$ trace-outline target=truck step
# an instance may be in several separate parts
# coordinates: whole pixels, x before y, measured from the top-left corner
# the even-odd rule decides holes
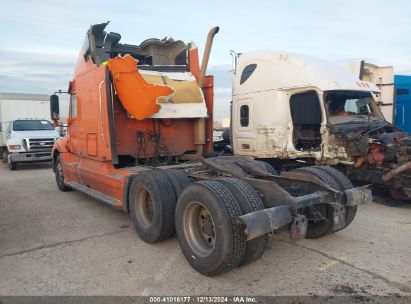
[[[92,197],[110,205],[114,205],[114,204],[118,203],[118,200],[114,198],[97,191],[88,187],[75,182],[68,182],[67,185],[69,187],[84,193]]]

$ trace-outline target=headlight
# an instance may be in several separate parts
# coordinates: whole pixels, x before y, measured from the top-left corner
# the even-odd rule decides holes
[[[9,150],[20,150],[21,149],[21,145],[9,145]]]

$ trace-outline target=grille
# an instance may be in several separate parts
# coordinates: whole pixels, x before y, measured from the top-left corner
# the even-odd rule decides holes
[[[28,151],[33,152],[37,152],[37,151],[41,152],[46,151],[51,151],[54,144],[54,138],[25,138],[25,143]]]

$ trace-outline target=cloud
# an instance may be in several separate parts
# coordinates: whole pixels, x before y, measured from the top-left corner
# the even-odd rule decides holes
[[[232,77],[231,66],[226,64],[220,65],[213,65],[208,68],[207,74],[214,76],[214,121],[220,121],[224,118],[230,117],[230,106],[232,90],[231,87]]]
[[[230,49],[243,52],[259,49],[278,49],[310,55],[333,61],[360,58],[379,65],[394,65],[395,73],[411,75],[411,40],[407,39],[411,21],[411,6],[409,0],[399,0],[394,4],[381,0],[369,0],[357,1],[343,0],[329,1],[325,0],[305,1],[262,1],[254,5],[245,0],[227,1],[210,0],[204,3],[182,0],[172,4],[161,0],[157,3],[124,0],[121,4],[108,0],[70,1],[51,0],[44,2],[29,0],[13,0],[2,3],[3,14],[0,23],[2,29],[0,67],[0,91],[36,93],[50,93],[59,89],[66,89],[73,72],[76,58],[87,30],[91,24],[112,20],[107,30],[121,33],[123,43],[137,44],[147,38],[170,36],[188,42],[194,40],[199,47],[201,58],[207,32],[213,25],[220,25],[220,31],[214,41],[208,74],[215,76],[215,118],[229,117],[229,103],[231,99],[231,64]],[[167,22],[171,17],[176,22]]]
[[[7,49],[0,49],[0,53],[4,54],[0,57],[0,92],[31,93],[50,94],[59,89],[66,89],[69,81],[72,76],[76,59],[76,55],[71,52],[49,49],[26,51]]]
[[[209,67],[208,66],[207,74],[212,75],[214,76],[215,86],[215,87],[220,88],[224,88],[231,87],[232,78],[232,74],[231,70],[232,70],[231,66],[226,64],[223,64],[219,65],[213,65]]]
[[[225,118],[231,117],[230,116],[230,104],[232,99],[231,94],[231,88],[228,88],[224,90],[216,90],[214,96],[214,121],[222,121],[224,117]]]

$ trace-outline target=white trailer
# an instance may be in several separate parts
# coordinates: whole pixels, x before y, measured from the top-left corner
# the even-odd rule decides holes
[[[373,83],[378,87],[379,91],[374,97],[380,108],[385,118],[388,122],[393,123],[394,111],[394,71],[393,66],[380,66],[370,63],[363,61],[352,61],[345,64],[345,67],[349,69],[353,74],[361,80]]]
[[[49,95],[43,94],[34,94],[12,93],[0,93],[0,156],[5,149],[6,143],[6,132],[9,124],[13,121],[19,119],[38,119],[49,120],[50,110]]]

